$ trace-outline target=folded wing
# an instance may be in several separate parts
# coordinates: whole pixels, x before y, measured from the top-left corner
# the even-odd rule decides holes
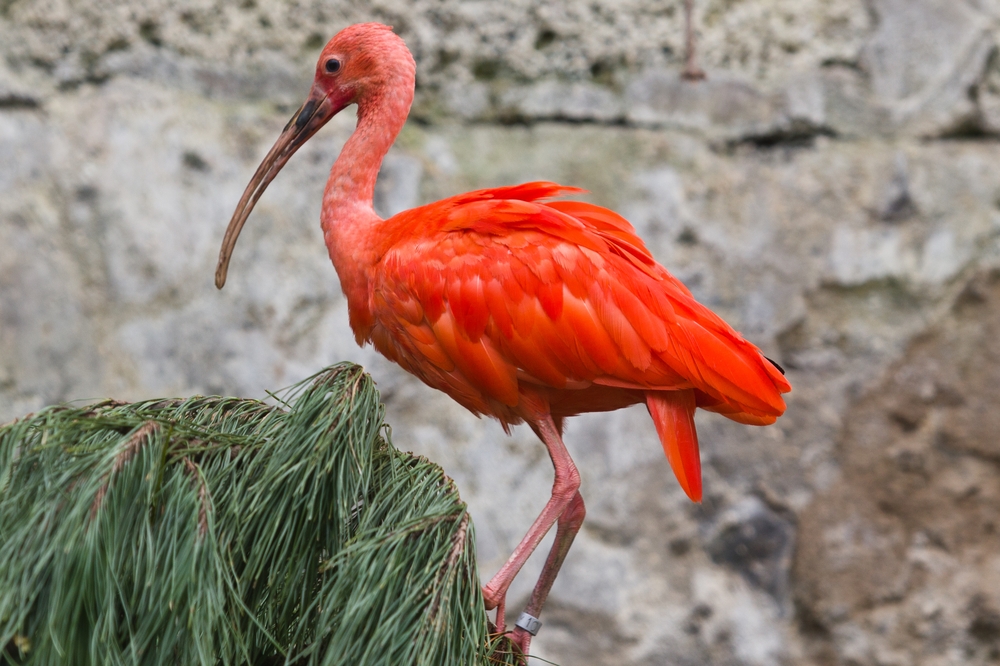
[[[531,382],[560,390],[596,385],[639,390],[668,391],[691,389],[696,405],[744,423],[772,423],[786,408],[780,394],[791,389],[779,371],[751,344],[691,296],[690,292],[654,260],[629,223],[612,211],[582,202],[546,202],[539,200],[566,191],[551,183],[531,183],[520,186],[475,192],[408,211],[385,222],[399,226],[398,240],[386,249],[373,287],[372,308],[378,325],[372,337],[382,351],[477,412],[492,413],[491,404],[517,405],[519,382]]]

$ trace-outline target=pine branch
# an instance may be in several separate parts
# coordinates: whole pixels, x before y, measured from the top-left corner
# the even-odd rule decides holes
[[[341,363],[286,391],[278,408],[253,400],[211,397],[124,403],[109,401],[83,408],[57,406],[0,427],[0,664],[228,665],[515,664],[507,639],[491,635],[476,574],[473,525],[452,483],[435,464],[392,448],[375,385],[358,367]]]

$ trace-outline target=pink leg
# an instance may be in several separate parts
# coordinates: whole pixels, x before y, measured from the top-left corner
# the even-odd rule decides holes
[[[528,558],[554,523],[560,518],[575,498],[580,484],[579,474],[563,443],[558,427],[550,415],[546,414],[531,426],[546,446],[555,469],[555,475],[552,494],[539,516],[506,562],[482,590],[487,610],[500,606],[504,602],[509,586]],[[498,611],[497,624],[498,632],[505,626],[505,620]],[[539,582],[545,577],[553,558],[551,552]],[[553,551],[560,542],[558,535]]]
[[[537,618],[573,541],[583,522],[586,512],[583,499],[579,492],[576,492],[567,508],[558,520],[556,537],[545,564],[525,611],[525,613]],[[519,645],[523,654],[528,655],[532,634],[517,626],[513,634],[512,641]]]
[[[496,631],[498,634],[502,634],[506,631],[505,618],[505,606],[506,599],[504,595],[499,601],[496,607],[497,608],[496,619]]]

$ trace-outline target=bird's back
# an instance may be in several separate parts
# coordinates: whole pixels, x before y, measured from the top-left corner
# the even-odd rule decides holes
[[[524,385],[549,397],[556,415],[613,409],[642,400],[646,391],[694,389],[698,405],[745,423],[771,423],[786,407],[780,395],[791,387],[757,349],[693,297],[685,287],[656,262],[627,220],[607,209],[579,201],[546,201],[560,194],[581,191],[544,182],[466,193],[402,213],[385,221],[380,231],[369,300],[371,331],[357,332],[374,343],[378,350],[432,386],[442,390],[476,413],[491,414],[510,424],[526,418],[519,405]]]

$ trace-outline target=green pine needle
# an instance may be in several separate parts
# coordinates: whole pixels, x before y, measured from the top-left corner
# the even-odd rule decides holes
[[[58,406],[0,427],[0,664],[205,665],[477,665],[518,663],[506,639],[491,634],[476,573],[473,525],[452,483],[435,464],[392,448],[374,382],[357,366],[340,363],[289,389],[280,400],[284,409],[245,399],[206,397],[125,404],[109,401],[82,408]]]

